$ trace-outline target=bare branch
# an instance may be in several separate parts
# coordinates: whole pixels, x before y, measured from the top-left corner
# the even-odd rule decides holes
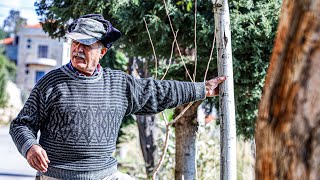
[[[167,151],[170,128],[173,124],[177,122],[180,117],[192,106],[194,102],[190,102],[183,110],[172,122],[168,123],[168,121],[163,111],[162,113],[165,121],[166,129],[166,134],[164,146],[163,152],[158,163],[156,167],[152,173],[152,180],[155,180],[156,176],[156,174],[159,170],[162,165],[165,155]]]
[[[197,24],[196,26],[197,18],[197,0],[195,0],[195,5],[194,20],[194,43],[195,53],[194,51],[195,60],[194,73],[193,75],[194,79],[194,83],[196,80],[197,64]]]
[[[167,117],[166,116],[163,110],[162,112],[161,112],[165,122],[165,125],[169,124],[168,123]]]
[[[215,43],[216,39],[216,32],[214,33],[214,37],[213,41],[210,55],[207,65],[204,78],[204,83],[206,80],[207,74],[209,67],[212,57]]]
[[[155,75],[155,79],[157,79],[157,68],[158,70],[157,65],[158,62],[155,50],[151,36],[145,19],[144,17],[143,19],[145,23],[146,28],[150,41],[153,51],[153,52],[155,59],[155,71],[156,69]]]
[[[169,60],[169,64],[161,80],[163,80],[167,73],[169,68],[170,68],[172,58],[174,49],[174,44],[176,44],[179,53],[188,76],[192,82],[195,82],[196,77],[197,61],[197,43],[196,28],[197,28],[196,24],[197,20],[196,16],[197,12],[197,0],[195,0],[195,18],[194,27],[195,35],[194,39],[195,51],[195,64],[193,78],[191,77],[187,68],[184,61],[183,57],[181,53],[177,39],[177,34],[178,30],[175,34],[172,24],[171,20],[165,0],[163,0],[168,18],[169,20],[170,26],[174,36],[174,40],[172,44],[171,55]],[[156,180],[156,175],[162,165],[165,156],[167,151],[169,138],[170,126],[171,126],[179,120],[184,114],[194,103],[195,102],[190,102],[182,111],[173,121],[169,122],[168,121],[164,113],[165,112],[162,112],[164,119],[166,127],[166,133],[164,145],[163,152],[157,165],[152,174],[152,180]],[[209,60],[207,64],[204,80],[205,81],[213,53],[215,41],[216,41],[216,32],[215,32],[211,50]],[[149,32],[148,32],[150,40],[152,42]],[[145,23],[147,22],[144,19]],[[197,174],[196,172],[196,176],[197,178]],[[147,24],[146,27],[147,29]]]
[[[170,126],[177,122],[181,116],[183,116],[184,113],[192,106],[194,102],[190,102],[183,110],[175,119],[168,124]]]
[[[162,78],[160,79],[163,80],[164,79],[171,65],[173,55],[174,47],[174,45],[176,40],[175,38],[172,44],[171,55],[170,56],[169,63],[165,72]],[[177,36],[178,31],[175,33]]]
[[[170,129],[170,124],[169,126],[168,121],[164,113],[165,112],[162,112],[166,125],[166,133],[164,145],[165,145],[163,149],[163,152],[159,161],[155,169],[153,170],[152,175],[152,180],[155,180],[156,179],[156,175],[162,165],[164,158],[167,152],[168,144]]]
[[[169,25],[170,23],[171,30],[174,36],[174,37],[177,47],[179,54],[183,63],[183,64],[188,76],[192,82],[194,82],[187,68],[181,52],[179,46],[178,42],[176,38],[176,34],[173,32],[175,32],[172,25],[171,19],[169,15],[169,13],[165,0],[163,0],[165,7],[167,16],[169,20]]]

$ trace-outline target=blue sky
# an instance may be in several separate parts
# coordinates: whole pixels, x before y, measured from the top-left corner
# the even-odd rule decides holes
[[[27,23],[30,24],[35,24],[38,22],[38,18],[36,13],[35,11],[34,2],[37,0],[1,0],[0,3],[0,26],[2,27],[4,19],[5,19],[8,17],[10,9],[19,10],[20,12],[20,16],[27,19]]]

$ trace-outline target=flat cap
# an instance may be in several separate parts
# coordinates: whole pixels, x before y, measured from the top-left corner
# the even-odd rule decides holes
[[[109,49],[115,41],[119,39],[121,36],[121,32],[117,29],[113,27],[111,23],[107,20],[100,14],[89,14],[82,16],[77,19],[73,22],[72,22],[68,28],[68,32],[66,35],[66,37],[70,38],[79,42],[86,45],[90,45],[98,41],[100,41],[105,47]]]

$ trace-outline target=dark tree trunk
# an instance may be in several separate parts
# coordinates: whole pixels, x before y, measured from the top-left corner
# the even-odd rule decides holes
[[[154,158],[156,146],[154,143],[154,137],[155,121],[155,117],[154,115],[146,116],[138,116],[137,114],[136,119],[137,123],[139,132],[139,135],[140,145],[145,163],[146,171],[148,177],[152,177],[152,172],[154,168]],[[140,62],[140,59],[136,58],[130,58],[129,61],[129,73],[138,78],[142,77],[143,78],[148,77],[149,72],[148,74],[147,63]]]
[[[176,163],[175,168],[175,180],[191,180],[195,179],[196,173],[196,163],[195,159],[196,147],[196,132],[198,128],[197,117],[197,107],[202,103],[199,101],[193,104],[178,121],[175,125],[176,145],[176,155],[175,159]],[[187,105],[183,105],[176,108],[174,113],[176,118],[181,112]]]
[[[155,119],[154,121],[155,116],[138,116],[137,114],[137,122],[139,130],[139,136],[140,144],[143,155],[143,157],[145,161],[146,171],[148,176],[150,177],[152,176],[152,172],[154,168],[154,155],[156,147],[154,143],[154,135],[153,137],[154,131],[153,133],[155,125],[154,126]]]
[[[260,104],[256,128],[256,148],[257,152],[256,163],[256,179],[262,180],[277,179],[320,179],[320,72],[320,0],[284,0],[280,22],[270,65],[267,76],[263,95]]]

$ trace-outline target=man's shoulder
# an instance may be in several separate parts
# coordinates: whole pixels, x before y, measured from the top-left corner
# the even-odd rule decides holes
[[[64,76],[64,74],[62,70],[60,69],[62,68],[58,68],[54,69],[45,74],[36,84],[35,86],[40,88],[46,86],[51,83],[56,81],[59,77],[60,76]]]
[[[126,73],[125,72],[121,70],[117,70],[106,67],[104,67],[103,70],[105,75],[113,77],[125,77]]]

